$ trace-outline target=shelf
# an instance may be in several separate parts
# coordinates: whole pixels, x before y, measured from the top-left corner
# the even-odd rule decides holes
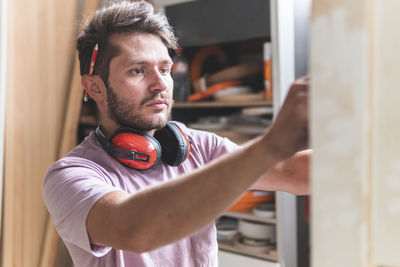
[[[252,101],[230,102],[215,102],[217,101],[211,102],[212,101],[204,102],[177,102],[174,104],[174,108],[208,108],[212,107],[221,108],[228,107],[226,108],[247,107],[251,107],[268,106],[272,107],[272,100],[260,100],[258,101]]]
[[[226,212],[221,215],[235,218],[240,219],[244,219],[254,221],[271,224],[276,224],[277,221],[276,218],[266,218],[258,216],[255,215],[249,212]]]
[[[276,250],[271,250],[270,252],[266,253],[255,252],[247,250],[244,250],[240,248],[235,247],[233,242],[218,241],[218,245],[220,250],[237,253],[238,254],[249,256],[261,259],[266,260],[277,262],[278,261],[277,256]]]

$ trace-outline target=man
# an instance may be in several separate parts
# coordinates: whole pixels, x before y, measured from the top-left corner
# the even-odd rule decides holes
[[[308,191],[308,152],[296,152],[307,147],[307,87],[305,79],[293,85],[282,108],[273,125],[266,134],[254,140],[240,149],[230,141],[212,134],[187,128],[181,123],[167,122],[173,104],[172,95],[173,82],[170,73],[172,63],[167,49],[177,47],[175,38],[164,16],[153,12],[152,6],[144,2],[121,2],[94,13],[82,36],[78,38],[78,46],[83,87],[96,103],[101,117],[100,127],[65,157],[52,165],[49,169],[45,179],[43,193],[45,202],[59,233],[66,245],[76,266],[217,266],[217,246],[214,220],[241,194],[248,189],[279,190],[305,195]],[[177,142],[172,154],[159,161],[152,153],[164,155],[165,150],[171,150],[167,145]],[[157,148],[153,139],[165,133],[167,140],[162,148]],[[122,145],[123,142],[146,144],[132,152]],[[95,63],[93,75],[89,75],[91,62]],[[93,57],[95,48],[97,43],[98,50],[97,59]]]

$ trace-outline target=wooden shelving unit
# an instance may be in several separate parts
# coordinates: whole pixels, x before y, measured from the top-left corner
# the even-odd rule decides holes
[[[249,212],[226,212],[222,215],[225,216],[239,219],[243,219],[260,222],[262,223],[275,224],[276,224],[277,221],[276,218],[269,218],[257,216]]]
[[[239,248],[235,246],[235,241],[226,242],[224,241],[219,241],[218,243],[219,249],[230,252],[232,252],[243,255],[248,256],[249,256],[265,260],[277,262],[278,260],[277,256],[276,249],[270,250],[269,252],[265,253],[256,252],[249,250],[244,250],[243,248]]]
[[[273,101],[264,99],[263,84],[263,74],[243,81],[245,85],[252,88],[251,93],[245,93],[241,95],[215,95],[207,100],[196,102],[175,102],[172,111],[171,118],[184,123],[193,128],[214,132],[220,136],[228,138],[236,143],[241,144],[263,133],[257,128],[268,127],[263,120],[271,119],[273,114]],[[229,58],[231,66],[242,63],[251,58],[263,60],[263,43],[271,41],[268,20],[263,20],[258,28],[252,25],[251,29],[258,29],[263,33],[259,34],[252,33],[243,25],[244,19],[235,27],[233,23],[239,22],[228,19],[229,26],[235,28],[232,32],[235,36],[226,36],[227,31],[223,30],[214,35],[215,24],[211,24],[211,30],[206,30],[195,42],[192,38],[197,36],[185,31],[190,23],[199,22],[193,16],[193,12],[183,12],[178,9],[180,5],[176,5],[165,11],[170,16],[173,26],[178,30],[181,25],[185,25],[180,39],[189,61],[199,49],[199,47],[217,43]],[[242,246],[238,241],[240,234],[231,242],[219,241],[219,248],[224,251],[260,259],[266,262],[278,262],[276,244],[273,244],[270,252],[258,253],[251,249]],[[277,225],[277,218],[265,218],[254,215],[249,212],[225,212],[222,216],[267,224]],[[239,11],[240,15],[247,14],[252,18],[256,12],[268,17],[270,3],[260,0],[256,6],[256,10],[250,11],[251,5],[246,6],[246,12]],[[212,4],[212,8],[208,8],[209,12],[217,10],[216,5],[224,3],[221,9],[227,12],[230,8],[234,13],[239,9],[231,7],[236,3],[242,7],[242,1],[223,0]],[[207,6],[207,2],[195,1],[189,5],[199,5],[195,10],[200,10],[203,5]],[[211,74],[217,70],[210,68],[204,70],[203,74]],[[242,115],[243,124],[238,123],[236,119]],[[189,4],[180,6],[180,8],[188,8]],[[205,28],[205,23],[201,22],[200,28]],[[246,117],[256,117],[254,122]],[[214,17],[220,22],[221,15]],[[255,108],[254,112],[247,108]],[[174,20],[180,23],[174,25]],[[188,18],[184,14],[191,14]],[[225,119],[232,119],[228,123]],[[213,55],[210,60],[215,60]],[[254,78],[259,79],[256,83]],[[218,121],[218,117],[223,119]]]
[[[258,101],[254,101],[232,102],[219,102],[215,101],[199,102],[178,102],[174,104],[174,108],[208,108],[212,107],[223,108],[225,107],[230,108],[234,107],[234,108],[255,107],[263,106],[266,107],[271,107],[271,113],[272,111],[272,100],[260,100]]]
[[[219,249],[230,252],[238,253],[239,254],[258,258],[271,261],[277,261],[276,246],[267,253],[263,253],[255,252],[249,249],[249,250],[243,249],[245,248],[235,246],[238,236],[237,236],[231,241],[218,241]],[[269,218],[257,216],[249,212],[224,212],[223,215],[231,218],[242,219],[258,222],[269,224],[276,224],[277,222],[276,218]]]
[[[272,100],[257,100],[245,101],[234,101],[224,102],[220,101],[184,102],[176,102],[173,107],[175,115],[180,114],[184,114],[181,118],[184,122],[188,122],[184,119],[192,118],[196,118],[205,114],[220,115],[224,114],[228,115],[231,113],[237,112],[245,108],[267,108],[271,111],[267,113],[272,115],[273,111]],[[237,239],[240,236],[238,235],[231,241],[218,241],[219,249],[224,251],[272,262],[278,262],[277,252],[276,251],[276,245],[273,246],[269,252],[262,253],[255,251],[250,248],[247,249],[239,245]],[[249,212],[226,212],[221,215],[227,217],[246,220],[268,224],[277,224],[276,218],[268,218],[257,216]],[[250,139],[254,138],[254,135],[247,135],[236,132],[232,130],[214,130],[210,129],[207,131],[211,131],[221,136],[226,137],[239,144],[243,143]]]

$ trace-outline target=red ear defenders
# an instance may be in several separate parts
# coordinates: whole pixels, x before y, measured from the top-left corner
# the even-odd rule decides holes
[[[124,165],[137,170],[146,170],[156,165],[161,158],[166,164],[173,166],[178,166],[186,160],[190,152],[190,144],[187,138],[177,126],[169,122],[167,122],[166,126],[156,131],[154,137],[132,128],[122,127],[115,131],[108,141],[98,125],[95,132],[96,137],[108,154],[109,154]]]

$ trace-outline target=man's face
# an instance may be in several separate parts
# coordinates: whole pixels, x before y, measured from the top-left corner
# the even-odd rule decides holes
[[[170,72],[172,62],[166,47],[158,36],[152,34],[142,33],[135,33],[133,34],[117,34],[111,37],[110,42],[120,47],[121,53],[116,57],[111,60],[110,65],[107,94],[108,110],[108,114],[109,118],[119,124],[146,131],[160,128],[164,126],[168,119],[173,103],[172,95],[173,83]]]

